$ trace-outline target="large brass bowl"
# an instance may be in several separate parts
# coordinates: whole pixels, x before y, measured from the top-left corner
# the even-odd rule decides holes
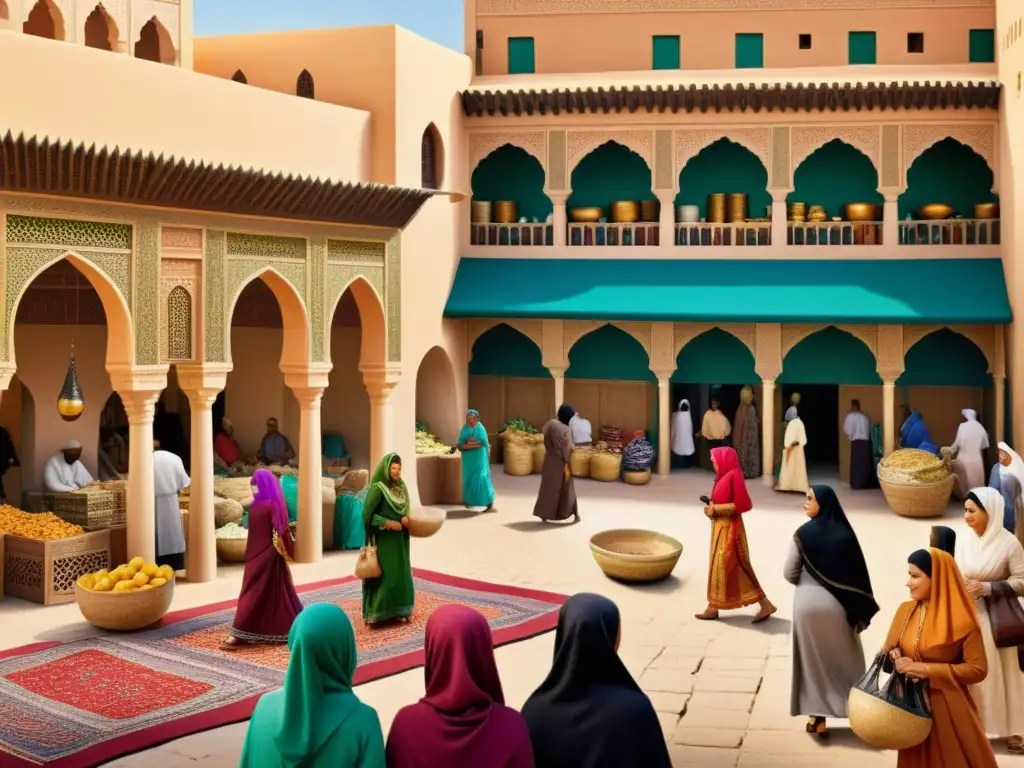
[[[633,223],[639,221],[640,217],[640,204],[636,201],[615,201],[611,205],[612,220],[617,223]]]
[[[850,203],[845,206],[845,217],[847,221],[854,222],[866,222],[877,221],[877,205],[870,203]]]
[[[974,206],[974,218],[979,220],[994,219],[999,218],[1000,214],[998,203],[981,203]]]
[[[941,220],[951,218],[954,212],[952,206],[942,203],[932,203],[919,208],[918,215],[921,220]]]
[[[569,216],[571,221],[578,223],[592,223],[597,222],[603,217],[604,213],[603,209],[599,207],[575,207],[569,209]]]
[[[650,582],[666,578],[672,573],[682,553],[683,545],[674,538],[652,531],[633,529],[607,530],[594,535],[589,542],[593,557],[606,576],[618,580],[632,582]]]

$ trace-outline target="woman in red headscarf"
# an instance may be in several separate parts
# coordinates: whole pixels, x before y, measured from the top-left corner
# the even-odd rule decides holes
[[[475,768],[534,768],[534,757],[528,729],[522,715],[505,705],[493,651],[493,640],[488,622],[481,614],[466,606],[448,605],[435,610],[427,621],[425,633],[425,696],[417,703],[405,707],[398,712],[390,730],[386,750],[388,768],[435,768],[439,766],[471,766]]]
[[[730,447],[717,447],[710,452],[716,478],[710,501],[704,509],[705,515],[712,520],[712,531],[707,593],[708,605],[704,612],[696,615],[698,619],[713,620],[718,618],[720,610],[731,610],[758,603],[760,608],[752,623],[758,623],[772,616],[778,609],[766,598],[751,565],[742,514],[750,510],[752,506],[736,451]]]

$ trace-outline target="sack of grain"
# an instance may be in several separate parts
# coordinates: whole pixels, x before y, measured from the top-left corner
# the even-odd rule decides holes
[[[883,458],[878,466],[878,478],[886,482],[896,484],[926,484],[940,481],[949,476],[950,470],[948,464],[930,452],[917,449],[900,449]]]
[[[543,470],[543,466],[546,454],[546,450],[542,442],[533,444],[532,453],[533,465],[532,470],[533,474],[540,474]]]
[[[521,441],[507,440],[505,447],[505,460],[504,465],[505,473],[514,476],[525,476],[531,474],[533,470],[533,451],[531,446]]]
[[[593,451],[585,448],[576,448],[571,452],[570,465],[570,470],[573,476],[582,478],[586,478],[590,476],[590,467]]]
[[[622,458],[620,454],[598,452],[594,452],[590,464],[590,475],[592,479],[604,482],[613,482],[619,480],[620,476],[621,464]]]
[[[214,502],[215,528],[221,528],[231,523],[239,523],[243,517],[244,511],[242,506],[238,501],[231,499],[215,497]]]

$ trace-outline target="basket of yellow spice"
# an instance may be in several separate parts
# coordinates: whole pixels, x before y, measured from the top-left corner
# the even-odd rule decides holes
[[[955,478],[946,462],[929,452],[916,449],[899,449],[881,460],[877,470],[879,483],[888,504],[895,513],[903,516],[921,518],[939,517],[946,512],[955,482]]]

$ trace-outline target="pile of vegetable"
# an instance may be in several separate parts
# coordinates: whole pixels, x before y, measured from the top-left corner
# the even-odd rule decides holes
[[[645,438],[638,438],[629,442],[622,451],[623,461],[623,469],[627,471],[644,471],[651,468],[655,458],[655,451],[651,443]]]
[[[937,482],[946,478],[949,474],[949,468],[943,460],[928,451],[910,448],[897,450],[881,460],[878,466],[878,477],[887,482],[897,484],[921,484]]]
[[[515,432],[529,434],[537,434],[538,430],[523,418],[516,418],[506,421],[501,428],[500,432]]]
[[[447,454],[451,452],[451,447],[443,443],[434,435],[424,430],[418,428],[415,434],[416,442],[416,455],[436,455]],[[417,425],[418,427],[423,425]]]

